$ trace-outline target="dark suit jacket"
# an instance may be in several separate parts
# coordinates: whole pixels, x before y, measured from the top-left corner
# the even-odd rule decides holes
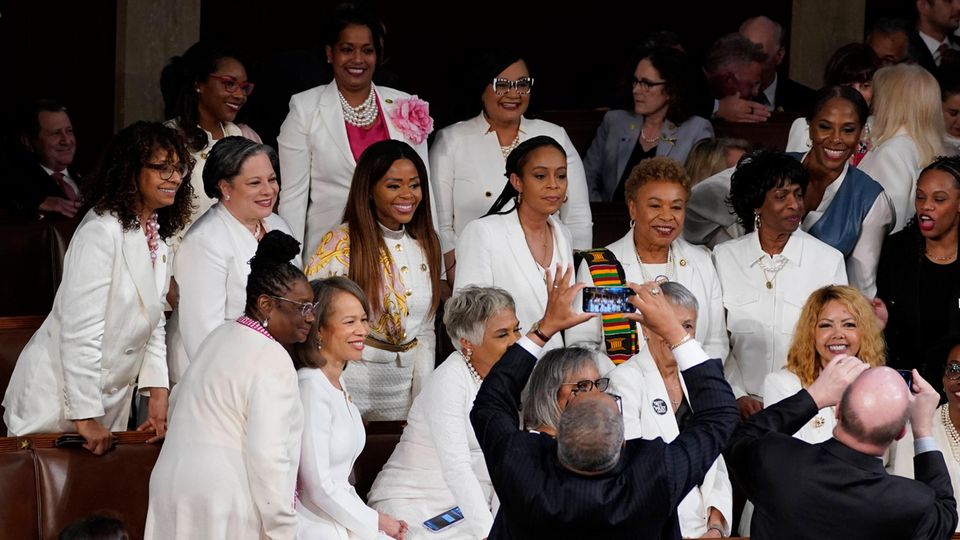
[[[808,87],[783,76],[778,76],[775,97],[775,110],[779,111],[807,113],[809,108],[812,106],[816,96],[816,92]]]
[[[474,403],[471,419],[501,505],[490,534],[490,540],[509,538],[631,539],[680,538],[675,508],[689,490],[700,482],[722,449],[737,422],[738,415],[731,389],[724,379],[720,360],[710,360],[683,372],[694,412],[687,428],[670,445],[661,440],[628,440],[618,463],[610,472],[594,476],[584,476],[569,471],[559,464],[556,453],[557,445],[552,437],[518,430],[520,394],[534,366],[535,358],[519,345],[514,344],[494,367],[482,384]]]
[[[18,215],[28,219],[35,219],[39,213],[38,208],[46,197],[65,197],[65,193],[58,183],[44,170],[36,160],[24,156],[13,158],[11,168],[5,181],[8,191],[8,196],[5,204]],[[76,181],[80,180],[78,176],[71,171],[71,177]]]
[[[887,474],[880,459],[856,451],[833,439],[814,446],[791,436],[818,412],[816,405],[805,389],[795,395],[765,409],[737,428],[726,452],[728,467],[732,476],[755,506],[750,534],[754,540],[829,539],[948,539],[953,533],[957,523],[957,513],[949,476],[940,451],[922,453],[914,458],[916,480]]]

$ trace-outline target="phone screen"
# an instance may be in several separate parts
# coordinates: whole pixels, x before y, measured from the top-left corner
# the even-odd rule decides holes
[[[912,390],[912,370],[901,369],[896,370],[906,382],[908,389]]]
[[[585,287],[583,290],[583,296],[582,311],[589,313],[598,313],[602,314],[617,313],[632,313],[636,309],[626,300],[636,293],[628,287]]]
[[[464,519],[462,512],[459,507],[455,507],[439,515],[424,521],[423,524],[426,528],[432,531],[439,531]]]

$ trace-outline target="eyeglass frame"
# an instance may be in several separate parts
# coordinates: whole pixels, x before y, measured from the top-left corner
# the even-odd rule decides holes
[[[944,377],[950,380],[955,380],[960,379],[960,363],[954,362],[948,362],[944,370]],[[956,366],[955,371],[951,372],[951,366]]]
[[[213,74],[209,74],[208,77],[217,80],[222,84],[225,91],[230,94],[235,93],[238,88],[247,96],[250,96],[254,90],[255,84],[248,81],[241,82],[236,78],[232,76],[225,76]],[[231,91],[231,84],[235,87]]]
[[[176,171],[180,175],[181,180],[187,177],[189,168],[186,164],[182,162],[178,166],[169,162],[165,162],[157,164],[148,162],[143,164],[143,167],[157,171],[161,179],[168,182]]]
[[[278,296],[267,294],[265,296],[279,300],[285,301],[296,305],[300,307],[300,313],[301,317],[306,318],[310,314],[316,315],[319,306],[319,302],[309,302],[305,303]]]
[[[648,91],[653,88],[661,86],[666,85],[668,81],[664,80],[660,81],[652,81],[645,79],[638,79],[633,76],[631,85],[633,89],[639,87],[641,91]]]
[[[574,394],[581,392],[591,392],[595,388],[601,392],[605,392],[608,387],[609,389],[609,383],[610,379],[606,377],[602,377],[595,380],[589,380],[587,379],[574,382],[564,383],[560,383],[560,386],[573,385],[576,387],[570,392]],[[590,384],[584,388],[580,386],[586,383]],[[602,382],[602,389],[601,386],[601,380]]]
[[[491,83],[492,88],[495,94],[499,96],[507,95],[511,90],[515,90],[518,95],[529,95],[532,91],[534,84],[534,78],[527,76],[514,80],[510,80],[498,77],[494,77]],[[507,85],[507,90],[502,92],[497,90],[497,83],[499,82]],[[521,91],[518,85],[522,82],[528,82],[529,86],[526,91]]]

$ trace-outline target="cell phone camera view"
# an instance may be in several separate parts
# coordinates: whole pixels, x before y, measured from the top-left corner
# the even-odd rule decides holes
[[[912,390],[913,381],[912,370],[904,369],[895,369],[905,381],[907,385],[908,389]]]
[[[585,287],[583,290],[583,300],[582,311],[589,313],[598,313],[602,314],[621,313],[629,313],[635,311],[634,307],[629,303],[628,298],[636,293],[628,287]]]
[[[463,514],[459,507],[455,507],[423,522],[424,527],[435,532],[442,530],[464,519]]]

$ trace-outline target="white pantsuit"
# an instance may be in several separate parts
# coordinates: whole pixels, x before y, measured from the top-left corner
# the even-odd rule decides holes
[[[504,214],[487,216],[469,223],[459,237],[457,244],[457,270],[455,276],[455,292],[468,285],[493,286],[503,288],[512,295],[516,306],[516,314],[522,327],[525,331],[542,318],[546,306],[547,294],[544,271],[533,258],[526,241],[516,210]],[[557,263],[564,271],[573,261],[570,232],[552,215],[549,219],[553,235],[554,252],[550,270],[555,274]],[[545,350],[564,346],[561,334],[557,333],[545,346]]]
[[[290,111],[280,130],[278,141],[282,188],[279,198],[279,213],[291,228],[294,237],[302,243],[302,252],[306,258],[316,250],[323,234],[341,223],[356,163],[348,139],[336,84],[331,82],[297,94],[290,99]],[[407,141],[388,117],[397,99],[411,97],[405,93],[388,87],[373,87],[391,138],[409,143],[429,167],[426,139],[418,145]]]
[[[679,427],[662,377],[648,348],[644,348],[641,352],[624,362],[607,374],[610,379],[610,392],[621,396],[626,439],[640,438],[650,440],[661,438],[667,442],[673,441],[679,434]],[[724,534],[729,535],[732,522],[732,486],[723,457],[719,456],[707,472],[701,484],[693,488],[680,503],[677,510],[681,533],[684,538],[698,538],[708,531],[709,510],[712,506],[721,513],[725,521]],[[684,395],[688,395],[682,373],[678,372]],[[692,409],[697,404],[688,403]]]
[[[17,362],[3,401],[5,422],[11,435],[51,432],[76,432],[74,420],[93,418],[110,430],[119,431],[126,429],[135,387],[168,387],[164,331],[163,300],[169,279],[167,243],[159,241],[155,267],[151,262],[147,241],[141,227],[125,230],[113,214],[97,215],[92,209],[84,216],[65,253],[63,279],[57,292],[51,312],[23,350]]]
[[[483,113],[476,117],[439,130],[430,149],[431,181],[438,188],[437,212],[442,249],[445,253],[455,249],[458,237],[468,223],[485,215],[505,187],[508,179],[505,175],[506,160],[502,154],[496,132],[492,131]],[[524,141],[537,136],[549,136],[563,146],[567,156],[567,202],[560,207],[559,218],[571,232],[573,249],[590,249],[592,245],[592,217],[584,167],[580,157],[564,128],[546,121],[520,118],[519,139]]]
[[[203,341],[215,328],[227,321],[234,320],[243,314],[246,301],[246,284],[250,269],[249,261],[256,253],[258,242],[251,232],[220,203],[216,203],[196,221],[182,241],[174,262],[174,269],[179,287],[179,304],[167,324],[167,344],[169,373],[172,384],[180,380]],[[290,234],[287,224],[277,214],[272,214],[263,220],[266,231],[277,230]],[[291,263],[300,268],[299,255]]]

